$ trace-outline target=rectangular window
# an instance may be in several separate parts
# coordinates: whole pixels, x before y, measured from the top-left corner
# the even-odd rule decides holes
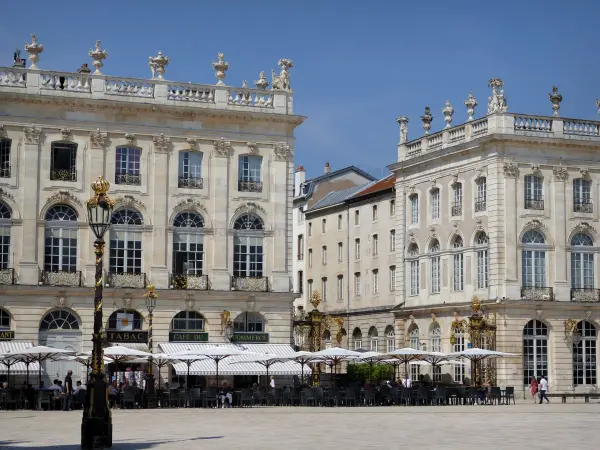
[[[378,254],[378,236],[379,235],[375,234],[373,236],[373,256],[377,256]]]
[[[464,265],[463,252],[459,253],[455,253],[453,256],[453,291],[463,291],[464,287]]]
[[[394,252],[396,248],[396,235],[395,230],[391,230],[390,233],[390,252]]]
[[[304,258],[304,239],[303,235],[299,235],[297,239],[297,259],[299,260],[303,260]]]
[[[113,229],[110,233],[109,258],[109,271],[112,273],[141,273],[142,265],[142,232],[121,231]]]
[[[525,209],[540,210],[544,210],[543,185],[543,181],[542,177],[531,175],[527,175],[525,178],[525,187],[524,191],[525,199],[524,205]]]
[[[361,293],[361,277],[360,273],[356,273],[354,274],[355,288],[355,294],[354,292],[355,297],[360,297]]]
[[[245,277],[258,278],[263,277],[264,250],[263,245],[263,238],[256,236],[242,236],[234,236],[234,256],[233,273],[234,277]]]
[[[343,260],[343,244],[344,243],[340,242],[338,244],[338,262],[342,262]]]
[[[579,178],[573,180],[573,196],[574,212],[578,212],[589,213],[593,212],[593,209],[591,195],[591,181]]]
[[[457,360],[459,361],[454,362],[454,382],[463,384],[465,375],[465,363],[461,360]],[[465,350],[465,339],[463,333],[454,332],[455,341],[453,351],[456,352],[461,352]]]
[[[389,209],[390,213],[390,217],[394,217],[395,215],[395,200],[390,200],[390,205],[389,203],[390,208]]]
[[[481,177],[476,180],[476,184],[477,194],[475,202],[475,212],[480,212],[486,210],[486,200],[487,194],[486,179],[485,177]]]
[[[522,278],[524,287],[546,287],[545,255],[545,251],[523,250],[522,253]]]
[[[419,215],[419,207],[418,196],[413,194],[410,198],[411,212],[411,224],[416,224],[418,223]]]
[[[372,337],[370,340],[370,350],[373,352],[377,352],[378,350],[378,341],[376,337]]]
[[[297,213],[298,211],[298,224],[300,224],[304,223],[304,207],[302,206],[303,207],[299,207]]]
[[[326,219],[322,219],[322,233],[326,233],[327,229],[327,224]]]
[[[431,204],[432,220],[436,220],[440,218],[440,190],[436,188],[431,191]]]
[[[344,300],[343,299],[343,288],[344,290],[343,281],[343,276],[338,276],[337,279],[337,297],[338,301]]]
[[[339,215],[338,216],[337,222],[338,226],[338,230],[344,229],[343,228],[343,218],[341,214]]]
[[[390,291],[393,292],[396,290],[396,268],[395,266],[391,266],[389,270],[390,287]]]
[[[66,272],[73,272],[77,270],[77,228],[64,228],[46,228],[45,233],[45,251],[44,270],[51,272],[63,271]]]
[[[410,283],[410,295],[413,296],[419,295],[419,260],[409,261]]]
[[[10,268],[11,254],[11,225],[4,226],[0,226],[0,269],[6,269]]]
[[[313,253],[312,249],[308,249],[308,266],[311,267],[313,266]]]
[[[203,234],[179,233],[173,233],[173,273],[179,275],[191,275],[200,276],[203,272]]]
[[[243,155],[239,157],[238,187],[238,191],[243,192],[262,192],[261,171],[262,157],[250,155]]]
[[[377,205],[373,205],[372,208],[372,221],[375,222],[378,220],[378,210]]]
[[[308,235],[309,237],[312,236],[312,224],[310,221],[308,224]]]
[[[360,259],[360,239],[355,239],[355,259],[358,260]]]
[[[359,226],[360,224],[360,212],[357,210],[356,209],[354,216],[354,222],[355,226]]]
[[[322,248],[322,264],[325,265],[327,264],[327,248],[328,247],[324,246]]]
[[[299,293],[302,294],[303,292],[303,271],[298,271],[298,284]]]
[[[4,139],[0,138],[0,178],[11,178],[11,145],[12,141],[9,139]]]
[[[141,149],[133,147],[117,147],[116,152],[115,179],[115,184],[130,185],[141,185],[140,163],[141,159]]]
[[[327,300],[327,278],[323,278],[322,281],[322,301],[325,303]]]
[[[571,284],[574,289],[591,289],[595,288],[594,273],[594,253],[587,253],[572,251],[571,256],[571,271],[572,277]]]
[[[451,216],[460,216],[462,213],[462,183],[455,183],[453,186],[453,199],[451,209]]]
[[[373,283],[373,294],[375,295],[379,294],[379,273],[377,269],[376,269],[372,271]]]
[[[440,256],[435,256],[431,258],[431,293],[434,294],[440,293]]]
[[[181,151],[179,154],[179,171],[178,188],[185,188],[202,189],[203,185],[202,172],[202,164],[203,154],[199,152],[185,151]]]
[[[488,288],[488,250],[477,250],[477,286],[479,289]]]
[[[77,145],[66,143],[58,142],[51,144],[51,157],[50,180],[67,181],[77,181],[76,161],[77,149]]]
[[[308,280],[307,285],[307,291],[309,302],[312,298],[313,292],[313,280]]]

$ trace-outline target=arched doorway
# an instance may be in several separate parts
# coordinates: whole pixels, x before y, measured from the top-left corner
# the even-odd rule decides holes
[[[39,344],[71,351],[76,352],[82,352],[82,336],[79,319],[71,312],[64,309],[50,311],[42,318],[39,328]],[[69,370],[73,370],[73,382],[80,381],[84,382],[85,378],[82,373],[82,366],[74,361],[51,361],[49,360],[42,363],[42,367],[46,372],[44,383],[47,385],[51,384],[52,380],[57,378],[63,380]]]

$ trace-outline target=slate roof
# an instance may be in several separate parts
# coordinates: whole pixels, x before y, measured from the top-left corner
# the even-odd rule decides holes
[[[318,183],[332,179],[350,172],[354,172],[360,175],[368,180],[374,181],[376,178],[362,170],[354,166],[350,166],[325,174],[319,176],[305,181],[302,185],[304,186],[308,186],[306,193],[298,196],[295,198],[305,198],[310,197],[314,191],[314,186]]]
[[[341,203],[350,198],[355,194],[361,190],[366,188],[370,185],[377,182],[373,182],[337,191],[333,191],[329,193],[311,208],[305,212],[311,212],[315,210],[333,206],[337,204]]]

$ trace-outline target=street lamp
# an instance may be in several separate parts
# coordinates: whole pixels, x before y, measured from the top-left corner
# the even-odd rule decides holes
[[[153,316],[153,312],[156,307],[156,303],[158,296],[155,291],[154,287],[151,283],[147,288],[147,292],[144,296],[148,313],[148,344],[150,353],[152,353],[153,346],[152,335],[153,327],[152,329]],[[146,396],[147,408],[152,405],[151,399],[154,394],[154,380],[152,366],[152,357],[150,357],[148,361],[148,370],[146,382]]]
[[[94,310],[92,361],[92,374],[87,386],[86,400],[83,411],[81,443],[81,449],[112,448],[112,424],[110,411],[107,398],[107,384],[104,377],[104,364],[102,343],[104,338],[103,317],[103,257],[105,244],[104,237],[110,225],[114,203],[107,195],[110,184],[100,176],[91,186],[95,194],[87,202],[88,222],[96,238],[94,245],[96,258],[95,275]]]

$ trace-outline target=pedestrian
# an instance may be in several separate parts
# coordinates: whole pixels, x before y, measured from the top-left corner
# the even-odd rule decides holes
[[[543,399],[545,398],[548,404],[549,403],[550,403],[548,398],[547,395],[548,387],[548,383],[544,376],[542,376],[541,379],[539,387],[540,393],[540,399],[539,404],[543,403]]]
[[[270,385],[271,389],[274,390],[275,388],[275,381],[273,376],[271,376]]]
[[[68,411],[72,410],[73,395],[72,374],[72,370],[69,370],[65,378],[64,383],[64,388],[63,407],[63,411]]]
[[[537,399],[538,388],[538,384],[536,379],[533,375],[530,378],[530,385],[529,387],[533,401],[533,403],[536,403]]]

